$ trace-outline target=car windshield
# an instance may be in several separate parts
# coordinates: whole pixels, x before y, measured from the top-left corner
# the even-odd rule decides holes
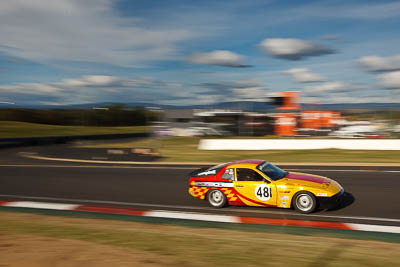
[[[264,162],[257,166],[257,169],[264,173],[266,175],[271,179],[273,180],[277,180],[281,179],[286,176],[287,172],[283,170],[276,166],[272,165],[272,164],[265,161]]]

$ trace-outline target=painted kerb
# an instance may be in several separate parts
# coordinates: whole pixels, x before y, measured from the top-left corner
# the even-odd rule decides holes
[[[6,207],[17,208],[67,211],[86,212],[122,215],[158,218],[200,221],[242,224],[276,225],[281,226],[308,227],[313,228],[334,229],[360,231],[374,232],[391,233],[400,234],[400,227],[396,226],[373,225],[367,224],[360,224],[336,222],[316,221],[310,221],[287,219],[267,218],[221,215],[191,212],[183,212],[163,210],[149,210],[135,209],[120,207],[106,207],[94,205],[69,204],[63,203],[56,203],[29,201],[0,201],[0,206]]]

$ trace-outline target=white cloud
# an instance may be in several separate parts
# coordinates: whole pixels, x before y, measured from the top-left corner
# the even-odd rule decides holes
[[[248,65],[244,65],[243,62],[243,56],[241,56],[235,53],[225,50],[215,50],[215,51],[199,53],[194,53],[189,59],[190,62],[195,64],[208,65],[213,65],[229,67],[248,67]]]
[[[326,82],[320,85],[308,86],[304,87],[304,88],[303,92],[307,93],[309,95],[318,95],[322,93],[331,93],[346,92],[354,90],[358,88],[357,86],[350,84],[339,82]]]
[[[115,76],[99,75],[92,75],[79,78],[71,79],[65,79],[59,82],[47,83],[23,83],[15,85],[0,85],[0,93],[13,101],[18,103],[23,102],[35,103],[46,102],[65,104],[70,104],[90,102],[102,102],[106,101],[123,102],[151,102],[154,100],[160,101],[186,98],[194,95],[184,91],[184,85],[176,82],[168,82],[150,78],[145,78],[133,79]]]
[[[327,96],[306,96],[302,97],[302,102],[307,104],[320,103],[326,104],[349,103],[357,103],[362,102],[364,101],[360,101],[360,98],[350,96],[334,95],[329,95]]]
[[[243,100],[250,101],[254,101],[261,102],[265,101],[265,99],[267,92],[263,87],[249,87],[245,88],[233,88],[232,91],[234,95],[234,96],[233,100],[238,101],[245,101]]]
[[[300,60],[305,57],[312,56],[318,56],[335,53],[334,51],[324,46],[307,41],[298,39],[288,38],[270,38],[262,41],[259,46],[265,52],[269,53],[271,56],[283,59],[294,60]]]
[[[0,92],[5,93],[27,94],[32,95],[51,95],[58,94],[62,89],[56,86],[50,84],[32,83],[20,83],[22,84],[12,85],[0,85]]]
[[[208,104],[212,104],[217,103],[222,99],[221,95],[215,95],[209,94],[211,95],[206,94],[208,95],[197,95],[193,103],[198,104],[196,105]]]
[[[384,88],[391,89],[400,89],[400,71],[394,71],[396,72],[391,72],[379,75],[378,77],[380,81],[380,83]]]
[[[304,103],[316,102],[328,104],[341,103],[399,103],[400,98],[398,94],[391,94],[387,91],[364,90],[364,91],[354,94],[343,92],[334,93],[334,92],[327,94],[323,94],[311,96],[307,95],[301,98]]]
[[[206,90],[198,95],[217,95],[223,101],[263,101],[267,94],[267,90],[261,83],[254,79],[248,79],[244,80],[240,80],[227,82],[207,83],[199,85]]]
[[[13,56],[36,61],[55,61],[59,60],[66,61],[99,62],[109,64],[125,66],[140,66],[149,62],[157,60],[173,59],[177,57],[179,42],[188,40],[196,36],[193,32],[186,30],[181,27],[154,26],[148,25],[142,26],[140,19],[125,18],[118,15],[113,6],[114,0],[60,0],[54,1],[32,0],[28,1],[18,0],[1,0],[0,5],[0,50]]]
[[[80,87],[91,86],[102,86],[100,87],[116,85],[121,81],[118,77],[102,75],[91,75],[89,76],[83,76],[82,78],[78,79],[65,79],[63,83],[66,86]]]
[[[367,56],[363,57],[358,60],[359,64],[368,71],[387,71],[400,70],[400,55],[393,55],[395,56],[387,57],[371,56]]]
[[[313,73],[312,73],[306,68],[294,68],[284,71],[283,72],[283,73],[288,75],[296,81],[296,82],[303,83],[321,82],[326,80],[323,76]]]
[[[251,101],[264,101],[268,91],[267,90],[264,86],[262,86],[260,82],[254,79],[249,79],[245,80],[240,80],[235,82],[235,86],[232,89],[233,96],[233,100],[238,101],[244,101],[242,100]]]

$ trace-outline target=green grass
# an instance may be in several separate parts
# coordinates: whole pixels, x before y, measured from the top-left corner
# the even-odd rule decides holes
[[[321,163],[335,163],[339,162],[352,163],[400,163],[400,151],[374,151],[352,150],[339,150],[335,149],[321,150],[282,150],[260,151],[219,151],[197,150],[200,138],[190,137],[171,137],[169,138],[149,138],[126,143],[114,144],[100,144],[86,147],[121,148],[146,147],[152,148],[162,156],[162,161],[171,162],[223,162],[244,159],[264,159],[271,162],[300,163],[310,162]],[[120,127],[98,127],[76,126],[60,126],[8,121],[0,121],[0,138],[34,137],[53,136],[89,135],[94,134],[111,134],[144,132],[148,131],[148,127],[144,126]],[[272,136],[268,138],[278,138]]]
[[[10,121],[0,121],[0,138],[7,138],[30,137],[59,136],[85,135],[104,134],[132,133],[141,132],[145,132],[149,129],[145,126],[117,127],[103,127],[81,126],[61,126],[40,124],[20,122]]]
[[[59,217],[5,212],[0,213],[0,235],[11,240],[16,236],[34,236],[52,238],[52,242],[65,239],[82,241],[92,243],[91,248],[99,244],[109,246],[110,253],[116,248],[125,248],[129,250],[149,253],[150,257],[158,262],[167,259],[168,262],[178,262],[183,266],[208,266],[212,265],[247,266],[389,266],[396,266],[400,265],[399,243],[389,243],[380,241],[344,239],[325,235],[318,236],[310,235],[296,235],[266,232],[256,232],[226,229],[185,227],[181,226],[107,220]],[[51,255],[41,255],[41,257],[51,257]]]
[[[151,147],[163,157],[162,161],[177,162],[223,162],[244,159],[263,159],[271,162],[300,163],[306,162],[325,163],[333,163],[337,162],[346,163],[400,163],[400,151],[375,151],[326,149],[324,150],[275,150],[265,151],[261,150],[255,151],[232,151],[228,150],[224,151],[198,150],[197,147],[201,138],[177,137],[169,138],[150,138],[126,143],[114,144],[105,144],[86,146],[87,147],[120,148],[147,147]]]

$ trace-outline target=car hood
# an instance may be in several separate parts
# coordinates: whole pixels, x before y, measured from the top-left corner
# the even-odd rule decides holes
[[[315,175],[302,173],[292,172],[288,172],[286,176],[279,181],[282,183],[288,185],[292,185],[309,186],[309,187],[325,189],[329,187],[329,185],[334,181],[326,177]]]

